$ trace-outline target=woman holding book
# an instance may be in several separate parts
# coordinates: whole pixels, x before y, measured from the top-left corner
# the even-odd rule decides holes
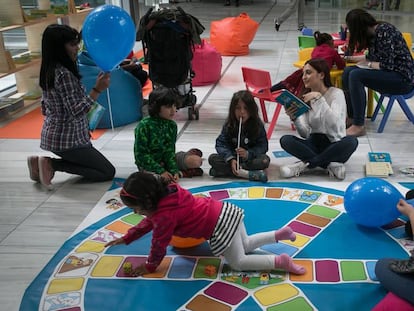
[[[27,159],[30,177],[34,181],[39,182],[48,189],[52,188],[52,180],[56,171],[60,171],[78,175],[95,182],[111,180],[115,174],[115,168],[99,151],[92,146],[90,139],[89,125],[87,114],[101,92],[109,86],[110,78],[110,73],[102,73],[97,77],[95,85],[88,95],[81,83],[77,63],[80,39],[78,31],[66,25],[51,24],[45,29],[42,39],[42,57],[40,73],[40,86],[42,90],[42,112],[45,118],[42,130],[40,147],[57,155],[59,158],[31,156]]]
[[[280,171],[281,177],[289,177],[298,176],[307,169],[312,169],[318,167],[328,170],[330,175],[340,180],[345,179],[345,168],[344,164],[356,149],[358,145],[358,140],[354,137],[350,136],[346,136],[346,107],[345,98],[342,90],[332,86],[330,76],[330,69],[325,59],[309,59],[305,64],[302,77],[306,90],[302,99],[311,108],[303,114],[298,115],[298,110],[295,105],[285,106],[285,111],[295,126],[300,137],[293,135],[285,135],[281,137],[280,142],[282,148],[286,151],[301,160],[293,164],[281,166]]]

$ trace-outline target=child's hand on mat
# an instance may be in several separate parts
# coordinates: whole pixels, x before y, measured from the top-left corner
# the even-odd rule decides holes
[[[109,242],[105,244],[105,247],[113,246],[114,245],[125,244],[125,242],[123,238],[122,237],[117,239],[116,239]]]
[[[133,274],[133,276],[141,276],[145,274],[147,274],[150,272],[146,269],[145,264],[141,264],[141,265],[134,269]]]

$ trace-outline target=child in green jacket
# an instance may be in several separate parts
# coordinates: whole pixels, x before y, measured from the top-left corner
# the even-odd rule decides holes
[[[135,128],[135,138],[134,149],[135,163],[140,171],[152,172],[160,175],[171,182],[176,182],[182,177],[202,176],[203,172],[200,167],[202,164],[202,153],[199,149],[193,148],[186,152],[181,151],[176,153],[177,125],[174,118],[180,98],[173,89],[162,87],[158,87],[153,90],[149,96],[149,116],[141,120]]]

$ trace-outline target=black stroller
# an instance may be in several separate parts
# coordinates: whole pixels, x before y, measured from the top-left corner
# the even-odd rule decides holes
[[[165,87],[172,88],[178,93],[182,101],[177,109],[188,107],[188,120],[199,119],[199,112],[195,105],[197,101],[192,84],[192,80],[195,75],[191,67],[191,61],[193,57],[194,43],[201,43],[200,35],[205,29],[196,18],[186,13],[179,7],[175,8],[162,8],[157,11],[153,11],[153,8],[149,9],[145,15],[141,18],[137,34],[137,41],[142,41],[145,62],[149,63],[149,76],[153,84],[153,89],[161,85]]]

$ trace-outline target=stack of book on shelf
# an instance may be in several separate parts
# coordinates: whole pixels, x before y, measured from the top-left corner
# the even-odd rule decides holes
[[[393,174],[392,163],[390,154],[386,152],[369,152],[368,155],[368,161],[366,164],[366,176],[371,177],[387,177]]]
[[[24,105],[23,97],[24,93],[15,93],[15,94],[8,97],[0,97],[0,118],[1,118],[8,115],[8,114],[13,112],[23,107]]]

